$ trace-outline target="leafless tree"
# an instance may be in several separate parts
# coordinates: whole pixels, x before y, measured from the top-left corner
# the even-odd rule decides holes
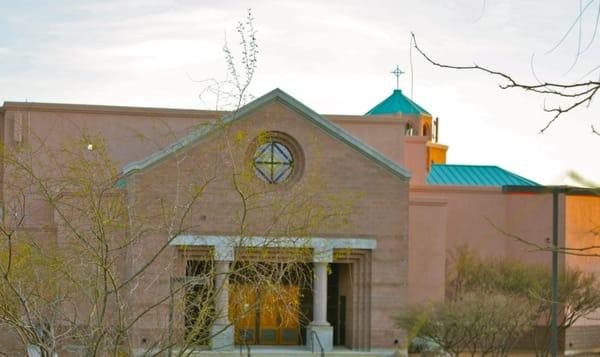
[[[219,120],[210,124],[212,128],[210,143],[203,146],[202,154],[192,150],[178,150],[167,163],[169,167],[151,180],[135,177],[135,187],[129,186],[133,177],[125,176],[110,156],[110,146],[105,137],[84,128],[75,136],[63,140],[59,145],[49,144],[43,133],[32,132],[28,143],[1,147],[5,187],[3,199],[6,203],[0,228],[0,328],[17,336],[23,347],[35,347],[43,357],[47,357],[75,345],[84,356],[158,355],[187,356],[237,322],[232,320],[220,330],[213,329],[217,320],[227,320],[229,314],[216,308],[216,301],[229,284],[215,284],[217,280],[250,285],[270,292],[278,301],[277,308],[298,313],[295,301],[282,286],[291,279],[301,287],[312,280],[305,237],[324,227],[343,225],[351,209],[351,198],[325,194],[326,186],[318,175],[307,175],[302,184],[283,190],[259,180],[246,154],[249,147],[259,145],[270,136],[261,129],[241,130]],[[177,237],[205,230],[204,216],[219,194],[227,195],[230,203],[223,218],[229,228],[235,254],[227,273],[214,270],[214,259],[210,249],[204,252],[173,248],[171,244]],[[234,63],[232,51],[225,47],[226,59],[233,78],[235,109],[223,115],[234,115],[247,98],[247,91],[255,72],[257,47],[252,15],[249,11],[247,21],[238,26],[242,47],[241,71]],[[158,329],[139,350],[135,329],[151,320],[153,314],[163,315],[170,310],[170,326]],[[273,258],[272,253],[282,240],[294,239],[297,249],[282,250]],[[192,257],[197,266],[182,270],[176,263],[181,256]],[[245,306],[236,316],[252,312],[257,306]],[[266,237],[257,246],[252,239],[257,236]],[[235,309],[239,296],[232,296],[231,306]]]

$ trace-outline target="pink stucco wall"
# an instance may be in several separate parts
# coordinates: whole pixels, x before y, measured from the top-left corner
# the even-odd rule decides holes
[[[412,185],[410,193],[409,238],[409,296],[412,301],[422,301],[440,297],[445,283],[445,266],[452,263],[454,253],[461,247],[467,247],[476,251],[483,257],[516,258],[532,263],[551,264],[550,252],[531,251],[532,249],[509,235],[515,235],[536,244],[544,245],[547,238],[552,236],[552,198],[550,194],[525,195],[503,193],[500,187],[443,186],[419,185]],[[564,228],[560,228],[559,241],[564,243]],[[564,257],[559,260],[564,262]],[[427,281],[421,281],[425,277]]]
[[[427,151],[426,144],[429,138],[422,136],[406,136],[404,143],[404,160],[405,166],[411,173],[411,185],[424,185],[427,177]]]
[[[324,183],[320,187],[329,189],[329,193],[351,193],[358,197],[348,225],[317,232],[315,235],[329,237],[363,237],[377,240],[378,248],[369,257],[368,270],[360,271],[361,278],[353,281],[366,296],[360,308],[369,312],[360,323],[361,334],[369,337],[362,344],[377,347],[392,347],[395,339],[402,339],[404,333],[395,327],[391,319],[406,301],[408,273],[408,182],[396,177],[355,150],[336,140],[302,118],[299,113],[278,102],[274,102],[250,114],[251,118],[236,124],[235,130],[241,128],[248,133],[256,133],[262,130],[274,130],[288,133],[301,143],[305,155],[306,173],[319,175]],[[3,142],[15,146],[13,122],[18,115],[22,120],[24,141],[39,149],[35,156],[39,170],[52,169],[44,165],[45,155],[81,138],[82,134],[98,135],[105,139],[110,157],[114,160],[117,167],[145,157],[175,140],[204,122],[217,118],[221,113],[204,111],[19,103],[8,103],[0,110],[7,119]],[[362,126],[357,118],[341,118],[342,122],[363,141],[399,161],[403,158],[403,126],[397,122],[377,119]],[[208,192],[206,198],[198,207],[204,214],[198,221],[206,220],[204,234],[231,233],[231,208],[238,203],[231,197]],[[173,248],[158,259],[148,272],[151,277],[144,286],[148,289],[157,288],[156,292],[163,292],[168,286],[168,276],[164,267],[173,261],[175,253]],[[138,184],[147,177],[152,184],[137,187],[155,187],[162,192],[170,188],[169,173],[176,172],[165,167],[176,163],[168,160],[131,179]],[[52,208],[40,206],[30,212],[30,223],[39,226],[52,226]],[[162,306],[141,321],[142,329],[160,326],[165,327],[166,308]],[[196,167],[188,167],[203,157],[205,146],[200,145],[190,150],[194,154],[185,162],[194,179],[206,174]],[[153,294],[138,295],[132,306],[150,301]],[[163,239],[163,235],[147,236],[145,248]],[[73,148],[84,153],[87,149],[84,142]],[[247,152],[240,152],[235,158],[245,162]],[[218,186],[230,182],[224,179]],[[141,256],[142,251],[131,256]]]
[[[486,256],[517,258],[533,263],[550,264],[550,253],[534,251],[504,233],[514,235],[543,246],[552,235],[552,199],[550,194],[527,194],[503,193],[500,187],[442,186],[426,185],[427,165],[426,137],[415,136],[405,137],[406,122],[413,119],[396,116],[372,116],[326,115],[330,120],[378,151],[411,171],[410,196],[408,207],[408,224],[401,218],[378,214],[393,209],[403,211],[407,205],[395,201],[409,199],[403,189],[394,189],[378,168],[362,167],[354,152],[340,149],[325,138],[319,140],[328,148],[321,151],[331,158],[337,155],[337,164],[325,165],[331,172],[332,182],[342,187],[368,194],[363,215],[355,218],[353,229],[339,234],[364,236],[381,235],[380,250],[374,257],[373,282],[375,287],[373,304],[389,304],[388,308],[372,312],[373,323],[391,314],[399,305],[385,299],[386,289],[377,287],[398,276],[408,276],[407,301],[417,302],[443,298],[446,268],[457,248],[467,246]],[[38,147],[42,144],[54,149],[81,136],[85,132],[105,138],[112,158],[118,166],[143,158],[206,122],[217,118],[223,113],[211,111],[76,105],[21,103],[6,103],[0,110],[0,137],[5,145],[14,145],[15,118],[22,118],[24,139]],[[592,244],[597,238],[598,218],[600,214],[600,197],[569,197],[560,198],[559,244],[577,247]],[[256,121],[286,130],[286,124],[277,121],[285,116],[294,124],[298,118],[284,108],[273,107]],[[598,258],[561,256],[560,264],[600,274]],[[380,328],[373,331],[373,339],[382,344],[387,343],[396,335]],[[51,217],[42,206],[32,210],[32,222],[41,223]],[[312,133],[312,128],[303,123],[297,127],[298,132]],[[400,260],[393,271],[386,267],[394,258]],[[578,326],[599,325],[590,320],[580,320]],[[399,281],[393,292],[401,291],[403,282]],[[160,319],[162,311],[152,318]],[[408,238],[402,233],[407,229]]]
[[[17,117],[21,117],[24,141],[35,146],[43,145],[49,148],[58,148],[81,137],[84,132],[90,135],[99,135],[106,140],[109,152],[118,165],[123,165],[135,160],[139,160],[170,143],[201,124],[219,117],[222,113],[212,111],[125,107],[24,103],[5,103],[3,109],[5,120],[3,142],[9,145],[14,145],[14,122]]]
[[[189,232],[201,234],[215,234],[234,235],[239,232],[239,224],[231,217],[238,217],[240,207],[239,198],[232,186],[228,168],[232,161],[239,160],[238,164],[242,163],[251,141],[264,130],[282,132],[296,140],[302,149],[304,157],[303,173],[288,191],[303,188],[310,194],[311,186],[318,183],[319,197],[333,200],[325,203],[327,207],[337,200],[357,198],[352,200],[352,210],[345,225],[325,225],[315,227],[309,232],[314,236],[331,238],[362,237],[376,240],[377,248],[370,253],[370,266],[358,276],[353,276],[353,284],[361,285],[358,290],[369,289],[370,293],[361,304],[360,310],[369,312],[366,321],[357,322],[357,333],[367,329],[371,347],[392,348],[394,340],[403,338],[402,332],[394,326],[392,318],[406,302],[406,282],[408,278],[407,262],[408,258],[408,182],[391,174],[350,147],[330,136],[306,120],[294,110],[279,102],[274,102],[261,107],[229,128],[232,136],[238,133],[247,133],[240,146],[234,146],[233,152],[221,152],[222,138],[216,136],[190,148],[183,155],[187,158],[180,163],[171,158],[133,176],[130,195],[135,198],[136,211],[150,210],[153,203],[170,192],[169,183],[180,177],[182,187],[186,187],[203,176],[209,167],[218,161],[218,177],[204,192],[203,199],[194,204],[191,222],[201,222],[200,215],[204,215],[204,222]],[[254,210],[249,212],[247,234],[259,236],[269,234],[277,234],[277,227],[262,227],[261,224],[269,223],[269,210]],[[158,244],[166,238],[158,236],[154,239],[145,241],[144,249]],[[160,280],[156,289],[167,289],[165,273],[158,273]],[[151,329],[155,320],[148,319],[140,322],[142,329]],[[287,189],[273,190],[272,200],[287,193]]]
[[[358,116],[326,115],[325,117],[344,129],[365,143],[399,164],[405,166],[404,144],[406,119],[398,118],[391,118],[387,116],[368,116],[370,117]]]
[[[548,193],[542,194],[533,194],[511,193],[506,195],[506,232],[524,239],[540,246],[544,246],[550,243],[552,238],[552,218],[553,214],[552,201],[552,194]],[[543,264],[550,267],[551,261],[551,253],[546,251],[540,251],[527,246],[515,239],[509,238],[505,240],[506,244],[506,253],[507,257],[520,259],[535,264]],[[559,206],[558,237],[559,245],[565,244],[565,225],[564,221],[565,213],[565,200],[563,195],[559,195]],[[564,257],[559,255],[559,266],[564,268]]]
[[[446,198],[431,196],[418,195],[411,192],[409,203],[409,275],[408,298],[410,303],[418,303],[443,300],[445,293],[445,276],[447,229],[447,206],[448,202]]]

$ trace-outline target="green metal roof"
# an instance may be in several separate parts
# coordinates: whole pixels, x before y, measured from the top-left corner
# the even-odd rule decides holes
[[[508,185],[523,186],[541,186],[535,182],[503,169],[497,166],[463,165],[432,164],[426,183],[431,185],[455,185],[478,186],[504,186]]]
[[[402,91],[396,88],[390,96],[367,112],[365,115],[374,115],[397,114],[424,114],[431,116],[426,110],[402,94]]]

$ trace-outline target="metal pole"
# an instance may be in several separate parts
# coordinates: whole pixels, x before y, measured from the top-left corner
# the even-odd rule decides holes
[[[552,190],[553,200],[552,243],[552,290],[551,313],[551,357],[557,357],[558,343],[558,334],[557,317],[558,313],[557,309],[558,291],[558,217],[558,198],[559,193],[556,187]]]
[[[169,323],[168,328],[169,340],[168,353],[168,357],[172,357],[172,348],[173,326],[174,304],[173,293],[173,277],[169,277],[169,293],[170,291],[169,312],[168,319]]]

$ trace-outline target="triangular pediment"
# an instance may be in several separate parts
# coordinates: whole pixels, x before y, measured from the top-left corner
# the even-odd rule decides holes
[[[122,170],[122,175],[127,176],[146,169],[159,163],[180,151],[195,145],[211,134],[227,125],[243,119],[256,110],[265,106],[274,101],[278,101],[300,114],[302,118],[310,122],[332,137],[353,149],[368,159],[399,178],[407,181],[410,177],[410,172],[404,168],[361,141],[338,126],[314,111],[282,90],[277,88],[245,105],[238,110],[227,114],[217,122],[205,125],[164,148],[155,152],[141,160],[129,163]]]

